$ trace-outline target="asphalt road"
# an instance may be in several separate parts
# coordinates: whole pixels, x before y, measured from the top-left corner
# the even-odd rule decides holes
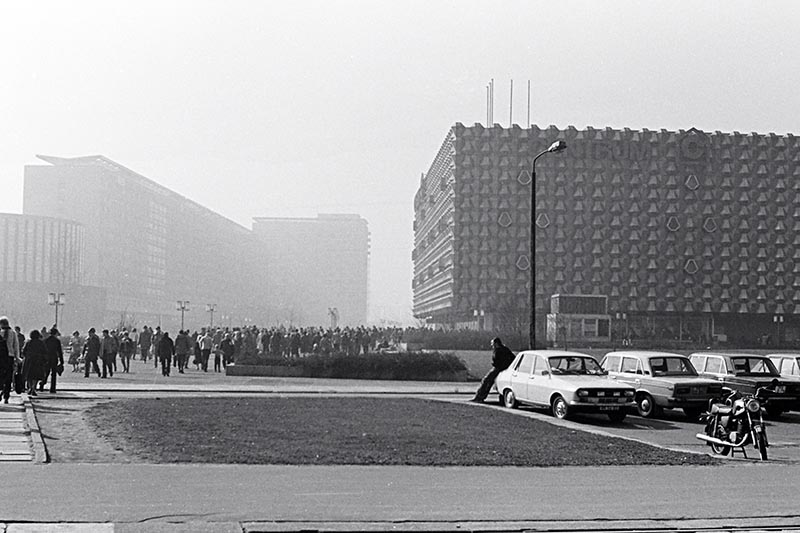
[[[2,473],[20,481],[4,495],[0,521],[86,521],[90,522],[213,521],[426,522],[558,522],[714,520],[732,525],[744,519],[783,517],[783,522],[799,523],[795,496],[800,490],[800,466],[732,463],[721,467],[586,467],[547,468],[303,466],[91,464],[9,465]],[[780,491],[753,488],[780,487]]]
[[[580,429],[588,429],[616,436],[635,439],[645,442],[673,449],[690,451],[700,453],[710,453],[710,447],[694,436],[703,431],[703,423],[688,421],[680,410],[666,410],[662,417],[651,419],[630,415],[620,424],[611,423],[605,415],[578,415],[568,421],[557,421],[550,416],[548,411],[526,407],[513,411],[519,414],[538,418]],[[769,453],[769,460],[800,464],[800,413],[786,413],[778,420],[765,419],[770,444]],[[753,448],[747,448],[747,458],[758,459],[758,452]],[[492,401],[484,406],[499,409],[505,409]],[[736,451],[735,458],[744,458],[740,453]]]
[[[800,416],[790,414],[782,421],[769,423],[773,458],[789,462],[732,462],[716,467],[596,467],[582,468],[458,467],[436,468],[411,467],[87,464],[4,465],[1,477],[17,481],[7,487],[0,505],[0,522],[100,522],[132,525],[180,523],[196,531],[363,529],[371,523],[384,530],[436,529],[441,530],[570,530],[686,527],[800,526],[795,496],[800,490]],[[211,394],[263,393],[292,394],[421,394],[447,401],[465,401],[477,384],[367,383],[343,380],[245,379],[195,373],[164,378],[142,364],[131,374],[104,380],[67,375],[60,396],[180,394],[192,389]],[[654,421],[631,416],[616,425],[601,416],[583,416],[571,421],[557,421],[543,411],[522,409],[513,411],[520,416],[540,417],[555,423],[645,441],[677,449],[707,452],[707,447],[693,436],[703,426],[686,421],[679,412]],[[498,404],[470,405],[477,409],[503,409]]]

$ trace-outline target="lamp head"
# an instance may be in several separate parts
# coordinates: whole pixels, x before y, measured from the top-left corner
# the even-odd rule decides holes
[[[567,145],[565,141],[563,140],[558,140],[554,142],[553,142],[547,150],[547,152],[552,153],[560,152],[566,149]]]

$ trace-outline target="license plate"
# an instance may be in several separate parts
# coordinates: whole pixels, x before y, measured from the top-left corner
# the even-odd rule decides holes
[[[601,411],[614,411],[618,410],[618,407],[612,406],[603,406],[599,407],[600,412]]]
[[[786,386],[776,386],[776,393],[781,394],[782,394],[786,392]]]

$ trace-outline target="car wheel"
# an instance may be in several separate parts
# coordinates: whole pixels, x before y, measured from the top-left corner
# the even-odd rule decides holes
[[[696,408],[684,408],[683,410],[686,416],[689,420],[694,422],[698,420],[703,410]]]
[[[558,395],[553,400],[551,406],[553,416],[558,419],[566,419],[569,415],[569,408],[567,403],[562,396]]]
[[[651,418],[657,415],[659,411],[659,409],[651,395],[647,393],[640,393],[636,398],[637,410],[640,416],[646,418]]]
[[[514,392],[510,389],[506,389],[503,394],[503,403],[506,408],[513,409],[517,408],[520,405],[516,398]]]
[[[608,418],[609,418],[611,422],[618,423],[623,422],[626,417],[627,413],[625,411],[621,410],[620,411],[612,412],[608,413]]]

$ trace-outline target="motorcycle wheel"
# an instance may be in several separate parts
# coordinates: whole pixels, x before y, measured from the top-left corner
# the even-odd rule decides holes
[[[760,454],[761,460],[768,461],[767,443],[765,435],[763,433],[759,433],[757,437],[757,446]]]
[[[715,443],[710,443],[713,452],[718,455],[726,456],[730,453],[731,447],[723,445],[719,445]],[[723,440],[724,434],[719,426],[714,433],[714,437]]]

